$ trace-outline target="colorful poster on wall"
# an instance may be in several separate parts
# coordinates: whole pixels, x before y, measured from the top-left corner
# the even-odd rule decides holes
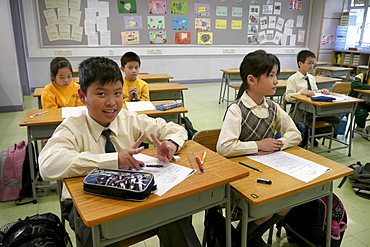
[[[166,31],[151,31],[153,32],[149,32],[150,45],[151,44],[160,44],[167,43],[166,35]]]
[[[150,1],[148,2],[149,6],[149,14],[166,14],[166,1]]]
[[[190,44],[191,42],[191,32],[175,32],[175,43],[178,44]]]
[[[188,14],[188,2],[182,1],[172,1],[171,4],[171,13],[174,14]]]
[[[294,10],[302,10],[302,0],[289,0],[289,9]]]
[[[148,29],[165,29],[165,17],[163,16],[148,16],[147,19],[148,25]]]
[[[334,44],[334,35],[330,34],[326,35],[324,35],[322,36],[321,45],[324,46],[333,46]]]
[[[126,14],[133,13],[137,13],[137,7],[136,0],[127,0],[123,1],[119,0],[117,1],[118,13],[121,14]]]
[[[199,32],[198,35],[198,44],[212,44],[213,42],[213,33],[211,32]]]
[[[231,29],[237,30],[241,30],[242,28],[242,20],[232,20]]]
[[[249,10],[249,23],[251,24],[255,24],[259,22],[259,20],[260,6],[256,5],[250,5]]]
[[[256,35],[248,35],[247,38],[247,43],[250,44],[258,44],[258,36]]]
[[[216,19],[215,26],[216,29],[226,29],[227,27],[227,20],[220,19]]]
[[[194,5],[194,14],[198,16],[209,16],[210,8],[210,4],[196,3]]]
[[[142,27],[142,17],[140,16],[125,16],[124,19],[125,28],[126,30],[137,29],[141,29]]]
[[[195,18],[195,30],[198,30],[209,31],[210,29],[211,22],[210,19],[204,18]]]
[[[188,17],[172,17],[172,29],[175,30],[188,30],[188,23],[189,25]]]
[[[248,25],[248,34],[257,34],[258,32],[258,25]]]
[[[139,31],[127,31],[125,32],[121,32],[121,36],[122,44],[140,44],[140,42]]]

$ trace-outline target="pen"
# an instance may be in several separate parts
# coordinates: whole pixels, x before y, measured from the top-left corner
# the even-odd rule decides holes
[[[201,172],[204,172],[204,169],[201,162],[200,158],[197,156],[195,158],[198,164],[198,166]]]
[[[33,117],[38,116],[49,112],[47,111],[43,111],[45,112],[38,113],[31,116],[29,117],[31,118],[35,118]]]
[[[262,172],[262,171],[256,168],[246,164],[242,162],[239,162],[239,164],[241,164],[245,166],[260,172]]]
[[[203,153],[201,163],[203,165],[205,161],[207,153],[207,151],[206,149]]]
[[[140,163],[140,167],[153,167],[160,168],[165,166],[162,165],[141,165]]]

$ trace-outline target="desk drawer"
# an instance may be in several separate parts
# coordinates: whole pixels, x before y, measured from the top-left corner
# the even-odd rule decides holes
[[[28,128],[32,129],[31,130],[30,132],[32,136],[32,138],[37,139],[46,139],[50,138],[55,130],[58,126],[60,124],[48,124],[50,125],[45,125],[29,126]]]
[[[152,208],[108,222],[100,225],[101,233],[102,237],[109,239],[116,238],[125,235],[128,237],[138,234],[185,217],[225,202],[226,192],[225,186],[219,186],[196,194]]]
[[[253,217],[258,218],[278,212],[288,208],[290,208],[325,196],[328,195],[331,190],[331,182],[324,184],[299,192],[293,194],[279,199],[268,203],[264,204],[258,206],[248,205],[249,209],[249,217]]]
[[[181,93],[181,91],[162,91],[158,92],[149,92],[150,99],[151,101],[168,100],[182,100]]]

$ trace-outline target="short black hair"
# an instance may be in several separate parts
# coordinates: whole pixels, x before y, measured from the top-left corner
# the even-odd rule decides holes
[[[247,79],[248,75],[252,75],[257,78],[259,78],[263,75],[268,74],[271,72],[275,65],[277,66],[277,76],[280,72],[280,62],[278,58],[273,54],[267,53],[263,50],[257,50],[250,53],[245,56],[240,66],[240,75],[242,79],[242,84],[238,93],[237,100],[243,95],[244,91],[248,89],[249,85]]]
[[[129,62],[134,61],[139,63],[139,67],[141,64],[140,57],[134,52],[126,52],[126,53],[122,55],[121,60],[121,66],[123,67]]]
[[[73,72],[72,67],[69,61],[64,57],[55,57],[50,63],[50,72],[55,78],[58,73],[58,71],[59,69],[67,67],[69,70],[70,68],[71,73]]]
[[[300,51],[297,55],[297,64],[299,68],[299,62],[300,62],[304,63],[308,57],[316,58],[315,54],[312,52],[308,50],[304,50]]]
[[[103,85],[110,83],[114,83],[119,80],[123,86],[123,78],[119,67],[117,63],[109,58],[103,57],[91,57],[80,63],[79,68],[79,75],[80,87],[82,91],[86,94],[87,93],[87,89],[93,82],[99,81]]]

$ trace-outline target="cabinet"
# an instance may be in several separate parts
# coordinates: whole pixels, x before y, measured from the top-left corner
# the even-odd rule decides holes
[[[365,69],[369,70],[370,62],[370,53],[361,52],[357,51],[333,51],[332,56],[332,64],[335,66],[339,66],[344,67],[353,68],[353,73],[356,74],[363,71]]]

